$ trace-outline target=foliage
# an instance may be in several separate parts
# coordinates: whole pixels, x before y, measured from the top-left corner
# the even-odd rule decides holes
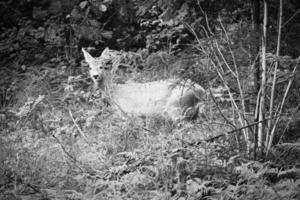
[[[295,179],[291,177],[299,177],[299,169],[292,169],[280,170],[277,168],[272,167],[272,165],[267,164],[255,163],[251,162],[244,165],[242,165],[239,169],[243,178],[240,180],[241,182],[245,181],[247,184],[243,185],[239,185],[237,192],[238,191],[244,193],[240,197],[240,199],[275,199],[279,198],[284,199],[298,199],[300,196],[299,189],[300,187],[298,178]]]
[[[236,63],[244,92],[249,92],[251,67],[256,56],[252,54],[255,34],[251,30],[250,4],[240,0],[221,1],[209,0],[168,1],[154,0],[147,1],[137,0],[126,1],[116,0],[83,0],[79,1],[59,0],[28,0],[12,1],[1,2],[0,70],[0,199],[162,199],[300,199],[299,158],[299,130],[299,71],[290,73],[299,60],[284,56],[277,57],[272,54],[275,44],[275,34],[271,34],[267,62],[271,67],[275,61],[280,61],[276,102],[280,104],[280,98],[285,90],[285,83],[293,76],[295,81],[289,95],[275,141],[280,143],[272,149],[268,158],[269,162],[254,162],[248,157],[242,135],[236,120],[236,114],[230,106],[231,99],[227,96],[231,93],[240,107],[238,86],[231,71]],[[215,96],[207,98],[205,109],[202,116],[193,122],[174,122],[161,116],[137,117],[124,118],[117,115],[100,92],[92,89],[86,66],[80,62],[80,47],[94,46],[98,55],[105,46],[122,52],[122,64],[131,67],[121,78],[120,83],[128,79],[140,82],[160,79],[176,75],[184,79],[191,79],[214,92]],[[282,55],[288,54],[296,58],[299,54],[298,35],[299,17],[295,12],[299,3],[291,0],[285,3],[285,23]],[[212,63],[223,69],[223,77],[230,87],[229,93],[224,87]],[[270,33],[276,25],[276,14],[271,12]],[[278,1],[270,1],[272,8],[276,8]],[[245,121],[253,120],[246,112]]]

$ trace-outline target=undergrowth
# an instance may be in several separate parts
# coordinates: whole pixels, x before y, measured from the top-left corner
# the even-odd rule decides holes
[[[291,163],[283,168],[273,163],[262,163],[249,161],[247,157],[242,155],[243,148],[238,146],[235,141],[239,134],[226,136],[212,142],[207,140],[216,135],[225,133],[231,129],[220,117],[216,108],[208,101],[205,113],[202,117],[192,122],[183,121],[176,123],[161,116],[151,116],[142,118],[132,116],[120,117],[108,106],[103,97],[89,88],[91,83],[83,69],[71,73],[69,68],[62,64],[54,70],[45,66],[40,68],[33,67],[18,77],[10,81],[5,81],[11,85],[4,85],[1,89],[1,110],[0,161],[0,199],[21,199],[30,194],[35,194],[37,199],[80,199],[84,200],[95,199],[252,199],[300,199],[300,193],[299,169]],[[281,148],[282,155],[286,152]]]

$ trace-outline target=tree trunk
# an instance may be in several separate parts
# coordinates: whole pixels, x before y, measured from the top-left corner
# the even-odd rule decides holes
[[[260,33],[260,0],[252,0],[252,25],[254,41],[252,52],[252,54],[254,58],[254,64],[252,69],[250,70],[254,73],[252,74],[253,90],[253,94],[256,96],[260,95],[259,94],[259,90],[260,86],[259,82],[260,72],[259,50],[260,46],[260,37],[259,39]],[[254,160],[256,160],[257,141],[258,129],[258,125],[255,126],[254,139]],[[258,122],[259,118],[258,114],[260,113],[256,111],[255,114],[254,123]],[[258,109],[259,104],[259,100],[257,106]]]
[[[262,45],[262,64],[261,92],[260,102],[259,109],[259,121],[261,121],[261,123],[259,123],[258,130],[258,145],[263,156],[263,154],[264,148],[263,148],[265,137],[265,120],[264,122],[265,116],[265,106],[266,86],[266,75],[267,71],[266,66],[266,50],[267,24],[267,16],[268,12],[267,8],[268,4],[267,5],[267,0],[264,0],[264,13],[263,26]]]
[[[276,61],[274,71],[274,73],[272,87],[270,101],[269,116],[270,120],[268,122],[268,131],[266,141],[266,146],[268,147],[267,151],[268,153],[269,147],[270,147],[272,142],[270,139],[271,131],[272,131],[272,127],[274,123],[271,123],[274,121],[273,118],[274,97],[276,86],[277,73],[278,65],[278,61]],[[280,48],[281,36],[282,18],[282,8],[283,4],[282,0],[279,0],[280,4],[279,3],[279,7],[278,26],[278,32],[277,43],[276,56],[278,57],[280,54]],[[271,138],[273,138],[272,136]]]
[[[253,25],[253,29],[255,40],[254,40],[255,42],[253,46],[253,54],[255,59],[255,63],[253,73],[254,71],[253,77],[255,92],[256,96],[258,94],[260,87],[260,64],[259,59],[260,61],[258,54],[259,56],[260,42],[260,0],[252,0],[253,14],[253,20],[252,18]]]

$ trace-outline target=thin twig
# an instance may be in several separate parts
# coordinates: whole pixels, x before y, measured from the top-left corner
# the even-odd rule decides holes
[[[69,114],[74,124],[79,132],[83,138],[84,140],[89,146],[96,154],[99,160],[101,160],[104,164],[104,160],[103,158],[99,156],[99,152],[96,149],[94,145],[94,142],[93,144],[89,142],[89,141],[85,134],[78,125],[73,117],[71,110],[69,108]]]
[[[240,93],[242,106],[242,110],[244,119],[245,119],[245,104],[244,93],[241,86],[239,73],[236,62],[236,58],[235,57],[232,49],[231,48],[230,40],[226,30],[219,16],[219,22],[223,30],[223,31],[225,34],[227,41],[228,46],[231,56],[233,60],[233,64],[235,69],[235,73],[232,75],[235,75],[238,86]]]
[[[282,26],[282,27],[286,26],[298,13],[299,11],[300,13],[300,8],[286,21]]]
[[[203,15],[204,15],[208,30],[211,35],[213,35],[213,33],[210,28],[209,21],[208,23],[208,18],[206,14],[202,8],[200,4],[200,1],[198,0],[197,1],[199,8]]]
[[[218,105],[218,103],[217,103],[215,98],[212,93],[211,89],[209,89],[210,94],[215,104],[216,105],[219,112],[226,122],[232,126],[232,127],[236,128],[237,127],[226,118],[221,110]]]
[[[281,102],[279,112],[276,114],[279,116],[281,115],[283,107],[285,103],[287,96],[288,93],[290,88],[293,81],[293,79],[290,79],[287,87],[283,98]],[[266,155],[268,155],[268,153],[271,147],[273,141],[275,130],[279,121],[279,118],[277,118],[272,128],[272,129],[269,142],[267,147],[267,151]],[[295,72],[299,64],[300,63],[297,63],[294,68],[293,73],[294,75],[295,73]]]
[[[57,142],[60,146],[63,151],[70,159],[78,169],[82,172],[84,172],[84,171],[78,164],[77,166],[78,160],[69,153],[61,143],[57,137],[53,134],[52,135],[52,136]]]
[[[191,143],[185,146],[195,146],[201,144],[203,142],[212,142],[221,137],[222,137],[226,136],[230,134],[237,133],[242,130],[256,125],[260,123],[262,123],[268,120],[270,120],[269,118],[267,119],[265,119],[262,121],[255,122],[251,124],[249,124],[246,126],[236,129],[229,131],[225,133],[220,134],[216,136],[206,139],[197,141],[196,143]],[[276,116],[276,118],[278,118],[281,116]]]
[[[272,85],[270,101],[269,116],[271,119],[272,117],[273,113],[274,101],[275,91],[276,87],[277,73],[279,62],[280,61],[276,60],[275,63],[274,73]],[[276,56],[278,57],[280,54],[281,33],[282,27],[282,10],[283,4],[282,0],[280,0],[279,12],[278,27],[278,34],[277,41]],[[270,120],[268,123],[268,130],[266,140],[266,144],[268,144],[270,135],[271,133],[272,120]]]
[[[73,122],[73,123],[76,127],[79,132],[84,139],[87,144],[90,145],[91,145],[89,141],[88,140],[88,139],[85,134],[81,129],[77,123],[76,122],[70,109],[68,110],[69,112],[69,114]]]
[[[286,126],[284,130],[282,131],[278,141],[278,143],[281,143],[282,142],[284,133],[286,133],[287,130],[289,126],[291,121],[292,121],[292,119],[288,119],[290,120],[286,123]],[[294,117],[297,112],[300,106],[300,103],[298,103],[298,105],[294,108],[295,112],[294,111],[293,115]]]

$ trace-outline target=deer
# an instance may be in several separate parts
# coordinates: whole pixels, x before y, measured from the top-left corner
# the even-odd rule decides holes
[[[116,64],[110,67],[106,66],[108,62],[116,63],[120,59],[121,53],[117,51],[106,48],[102,53],[100,57],[94,57],[83,48],[82,49],[84,58],[89,67],[89,74],[94,84],[94,89],[100,89],[109,100],[111,105],[112,105],[118,110],[127,115],[142,116],[150,116],[154,114],[158,114],[175,121],[183,119],[193,119],[197,118],[199,111],[203,110],[204,103],[203,103],[206,97],[206,92],[204,88],[190,80],[183,81],[175,78],[171,78],[164,80],[154,81],[143,83],[128,81],[124,83],[114,83],[113,79],[114,73],[118,70]]]

